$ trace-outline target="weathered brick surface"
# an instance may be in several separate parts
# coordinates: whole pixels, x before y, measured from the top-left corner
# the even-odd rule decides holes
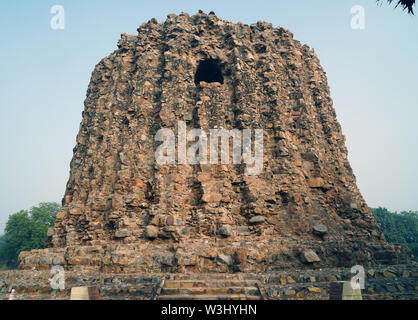
[[[348,160],[344,137],[334,111],[326,76],[314,51],[294,39],[291,32],[261,21],[251,26],[224,21],[211,14],[200,13],[196,15],[169,15],[165,22],[159,23],[154,19],[141,25],[136,36],[122,34],[117,50],[101,61],[94,69],[87,92],[84,111],[61,211],[58,215],[48,249],[20,254],[20,268],[46,269],[56,263],[62,264],[68,269],[85,268],[99,269],[110,272],[258,272],[280,268],[309,268],[349,266],[359,263],[366,265],[408,263],[411,255],[405,247],[387,244],[359,190]],[[176,132],[178,121],[186,121],[187,128],[264,129],[264,169],[258,177],[244,175],[245,166],[232,164],[218,165],[159,165],[155,160],[155,133],[162,128],[169,128]],[[195,73],[200,62],[208,58],[217,59],[223,74],[223,83],[195,83]]]

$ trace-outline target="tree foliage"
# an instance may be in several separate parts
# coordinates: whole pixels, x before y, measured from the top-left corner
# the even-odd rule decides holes
[[[0,235],[0,270],[5,269],[6,267],[5,260],[6,262],[6,258],[7,257],[3,256],[4,252],[3,248],[5,248],[6,241],[5,240],[5,235]]]
[[[408,13],[413,15],[414,13],[413,8],[415,5],[416,0],[394,0],[398,2],[397,3],[395,7],[401,6],[403,10],[408,10]],[[389,4],[390,4],[395,1],[392,0],[387,0]],[[381,3],[382,0],[377,0],[378,3]]]
[[[32,207],[29,211],[25,210],[22,210],[9,216],[5,229],[5,234],[0,237],[0,266],[5,266],[9,268],[13,268],[17,267],[19,253],[23,251],[27,251],[44,248],[47,236],[46,236],[48,228],[54,225],[56,214],[60,209],[60,205],[57,203],[40,203],[37,207]]]
[[[414,254],[416,260],[418,261],[418,212],[411,211],[398,213],[396,212],[391,212],[385,208],[380,207],[372,209],[373,214],[377,221],[381,226],[387,241],[393,243],[403,243],[410,247]]]

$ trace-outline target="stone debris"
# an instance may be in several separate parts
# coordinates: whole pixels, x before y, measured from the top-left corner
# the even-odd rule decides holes
[[[315,262],[319,262],[321,261],[317,254],[312,250],[308,250],[303,252],[303,255],[306,261],[306,262],[311,263]]]
[[[219,254],[221,255],[218,255],[218,259],[223,263],[228,264],[226,265],[231,265],[233,264],[233,260],[231,256],[223,254]]]
[[[249,221],[250,224],[256,224],[263,223],[265,220],[266,219],[262,216],[256,216],[252,218]]]
[[[226,225],[222,226],[219,230],[219,234],[225,237],[233,236],[232,235],[232,227],[229,225]]]
[[[158,236],[158,231],[157,227],[153,226],[147,226],[145,230],[145,237],[152,240],[152,239],[156,239]]]
[[[313,232],[318,235],[321,236],[323,236],[327,234],[328,232],[328,230],[326,226],[322,225],[315,225],[313,228]]]

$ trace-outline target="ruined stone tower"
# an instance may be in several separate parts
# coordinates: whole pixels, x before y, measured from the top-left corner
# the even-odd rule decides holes
[[[63,202],[62,211],[58,213],[54,231],[49,233],[50,248],[20,254],[20,268],[44,268],[59,262],[69,268],[81,267],[115,271],[225,272],[244,271],[257,272],[282,268],[311,268],[409,262],[410,256],[404,247],[387,244],[359,190],[347,157],[344,137],[334,111],[325,74],[314,51],[294,40],[291,32],[264,22],[249,25],[224,21],[212,14],[199,13],[193,16],[187,14],[169,15],[165,22],[159,23],[153,19],[139,27],[137,36],[122,34],[117,50],[103,60],[95,67],[87,92],[85,107]],[[244,164],[178,164],[158,164],[155,151],[160,144],[154,137],[161,128],[171,129],[177,136],[179,122],[184,122],[188,131],[195,129],[263,129],[263,167],[259,175],[246,175]]]

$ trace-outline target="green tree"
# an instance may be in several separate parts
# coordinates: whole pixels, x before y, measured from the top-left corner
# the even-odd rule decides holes
[[[31,247],[43,248],[45,246],[46,238],[47,231],[49,227],[53,227],[56,217],[57,212],[60,210],[60,205],[57,203],[41,203],[36,207],[32,207],[30,211],[31,219],[33,224],[32,228],[32,232]]]
[[[56,203],[41,203],[36,207],[32,207],[29,211],[23,210],[9,216],[5,229],[5,234],[1,237],[0,246],[0,266],[5,265],[10,268],[14,268],[17,267],[19,253],[23,251],[29,251],[33,249],[40,249],[45,247],[47,230],[54,225],[56,214],[60,209],[60,205]]]
[[[391,212],[385,208],[380,207],[372,209],[373,214],[379,224],[380,224],[387,241],[391,243],[403,243],[410,247],[413,252],[416,261],[418,261],[418,212],[411,211],[396,213],[398,212]]]
[[[5,264],[6,259],[4,255],[5,241],[6,243],[5,235],[0,235],[0,270],[2,270],[6,268],[6,262]]]

